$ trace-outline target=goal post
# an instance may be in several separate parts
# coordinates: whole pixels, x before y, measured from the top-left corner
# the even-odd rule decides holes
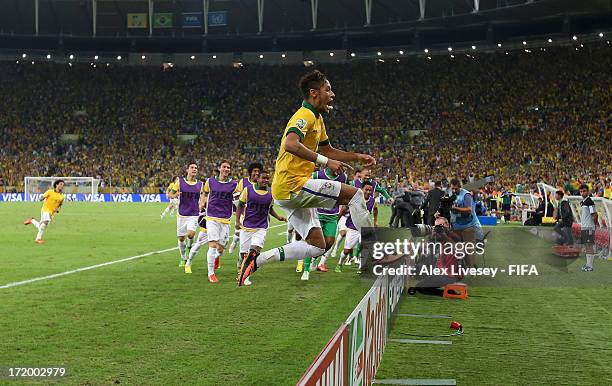
[[[46,191],[53,188],[53,183],[58,180],[63,180],[65,184],[63,192],[69,194],[90,194],[91,200],[93,200],[94,195],[98,194],[98,189],[100,180],[92,177],[65,177],[61,176],[47,177],[26,176],[24,179],[24,197],[25,201],[38,201],[40,196]]]

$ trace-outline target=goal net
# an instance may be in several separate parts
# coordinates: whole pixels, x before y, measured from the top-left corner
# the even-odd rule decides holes
[[[49,189],[53,189],[53,183],[58,180],[63,180],[65,184],[63,191],[66,194],[87,194],[91,195],[98,194],[98,189],[100,180],[92,177],[64,177],[59,176],[55,177],[24,177],[24,193],[26,201],[38,201],[43,193]],[[94,199],[92,195],[90,199]]]

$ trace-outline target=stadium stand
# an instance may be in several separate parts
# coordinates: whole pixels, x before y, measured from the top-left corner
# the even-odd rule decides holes
[[[533,188],[539,180],[570,188],[586,182],[601,196],[612,184],[610,162],[612,86],[610,45],[603,42],[577,47],[553,47],[531,51],[437,57],[412,57],[394,61],[365,60],[321,66],[331,80],[337,96],[336,110],[325,120],[334,146],[372,152],[380,162],[374,173],[383,180],[408,177],[413,184],[424,185],[429,181],[458,174],[465,177],[497,173],[500,186]],[[166,71],[156,67],[67,65],[23,62],[19,63],[0,63],[2,93],[0,124],[0,179],[6,189],[20,190],[26,175],[70,175],[95,176],[104,180],[103,186],[127,190],[157,192],[180,170],[182,161],[196,159],[205,174],[212,174],[214,160],[231,158],[237,172],[256,159],[273,168],[276,148],[288,117],[300,100],[295,80],[307,70],[302,66],[266,66],[250,65],[239,68],[173,68]],[[179,134],[196,134],[193,145],[183,145],[176,139]],[[62,134],[78,134],[79,143],[62,143]]]

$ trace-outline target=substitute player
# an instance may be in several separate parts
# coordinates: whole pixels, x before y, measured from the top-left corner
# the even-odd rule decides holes
[[[274,210],[272,203],[273,198],[269,186],[269,182],[270,178],[268,172],[261,170],[255,185],[247,186],[241,193],[237,207],[236,216],[236,229],[240,230],[240,255],[243,260],[250,252],[259,253],[264,245],[269,225],[269,215],[271,215],[280,221],[287,221],[285,217],[278,215]],[[249,277],[244,280],[245,285],[251,285]]]
[[[579,188],[579,192],[583,199],[581,202],[581,214],[580,218],[581,224],[581,243],[585,249],[587,262],[582,268],[582,272],[589,272],[593,271],[593,264],[595,249],[594,251],[595,235],[595,231],[597,220],[597,214],[594,202],[590,196],[589,188],[587,184],[582,184]]]
[[[287,259],[301,259],[318,256],[325,252],[325,241],[315,207],[330,209],[337,205],[348,205],[354,222],[358,230],[372,225],[366,206],[363,191],[352,186],[335,181],[312,179],[311,175],[315,168],[315,164],[328,168],[335,176],[343,173],[349,166],[345,162],[355,161],[367,166],[375,164],[375,159],[369,155],[342,151],[332,147],[326,132],[322,114],[328,112],[335,96],[330,83],[323,73],[316,70],[300,78],[299,86],[304,98],[302,105],[290,119],[285,129],[281,142],[272,185],[272,194],[276,204],[287,214],[288,220],[304,239],[261,253],[251,250],[242,265],[239,286],[260,266],[271,261],[283,261]]]
[[[190,247],[198,227],[198,218],[200,211],[199,209],[203,206],[203,183],[196,178],[198,171],[198,165],[191,161],[186,168],[187,178],[181,177],[177,178],[175,185],[176,190],[171,190],[168,195],[171,199],[175,199],[179,198],[179,202],[177,220],[177,230],[178,244],[180,255],[179,267],[183,267],[186,263],[187,257],[186,249]]]
[[[338,217],[340,210],[338,204],[331,209],[317,208],[317,212],[325,241],[326,247],[326,251],[322,256],[320,264],[316,265],[316,257],[312,259],[308,258],[304,259],[304,272],[302,275],[301,280],[309,280],[309,274],[310,270],[315,268],[320,271],[325,272],[329,271],[326,264],[328,258],[335,241],[336,234],[338,223]],[[327,168],[322,168],[312,173],[312,179],[317,179],[335,181],[347,184],[348,179],[346,172],[336,176]]]
[[[231,166],[228,160],[222,160],[219,165],[219,176],[208,178],[204,187],[204,195],[205,205],[207,209],[206,224],[208,235],[208,241],[209,247],[207,255],[208,271],[208,282],[215,283],[219,282],[215,274],[215,269],[219,269],[219,261],[229,237],[230,225],[230,220],[232,215],[233,195],[236,191],[237,186],[237,182],[230,177]]]
[[[337,268],[341,269],[344,260],[347,260],[351,258],[351,254],[356,247],[361,243],[361,232],[358,231],[353,221],[351,213],[349,214],[346,223],[348,229],[345,244],[338,263]],[[363,181],[362,188],[367,207],[368,212],[374,216],[374,226],[377,227],[378,217],[378,208],[376,204],[376,200],[374,194],[374,189],[373,184],[369,181]],[[343,207],[339,214],[343,215],[347,212],[347,208]],[[362,265],[360,262],[359,268],[361,271]]]
[[[41,198],[43,205],[41,209],[41,214],[40,221],[30,218],[24,222],[24,225],[33,224],[38,230],[35,242],[39,244],[44,244],[43,236],[48,225],[59,211],[59,209],[62,205],[65,197],[62,192],[65,184],[63,180],[56,180],[53,184],[53,188],[46,191]]]
[[[254,162],[248,166],[247,170],[249,177],[244,177],[239,180],[235,195],[234,196],[234,204],[237,208],[238,204],[238,199],[243,190],[249,186],[254,185],[258,177],[261,170],[263,170],[263,165],[258,162]],[[240,244],[240,236],[241,232],[237,229],[235,229],[234,237],[229,247],[228,253],[232,254],[236,246]]]
[[[169,213],[172,215],[177,208],[178,208],[179,200],[178,198],[171,198],[169,197],[169,203],[165,209],[160,216],[160,219],[163,220],[165,216]],[[166,190],[167,195],[169,196],[169,192],[174,191],[178,191],[178,188],[176,184],[179,177],[177,175],[168,186]]]

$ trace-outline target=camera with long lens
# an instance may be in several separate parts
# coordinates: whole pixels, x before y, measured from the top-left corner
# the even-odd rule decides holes
[[[411,233],[413,237],[422,237],[433,236],[443,234],[447,234],[448,228],[443,225],[438,224],[433,226],[429,225],[421,224],[415,224],[415,226],[411,227]]]
[[[451,217],[451,209],[456,199],[456,195],[452,194],[454,195],[448,196],[450,195],[444,195],[440,200],[440,204],[438,209],[438,213],[443,217],[447,218],[449,221]]]

